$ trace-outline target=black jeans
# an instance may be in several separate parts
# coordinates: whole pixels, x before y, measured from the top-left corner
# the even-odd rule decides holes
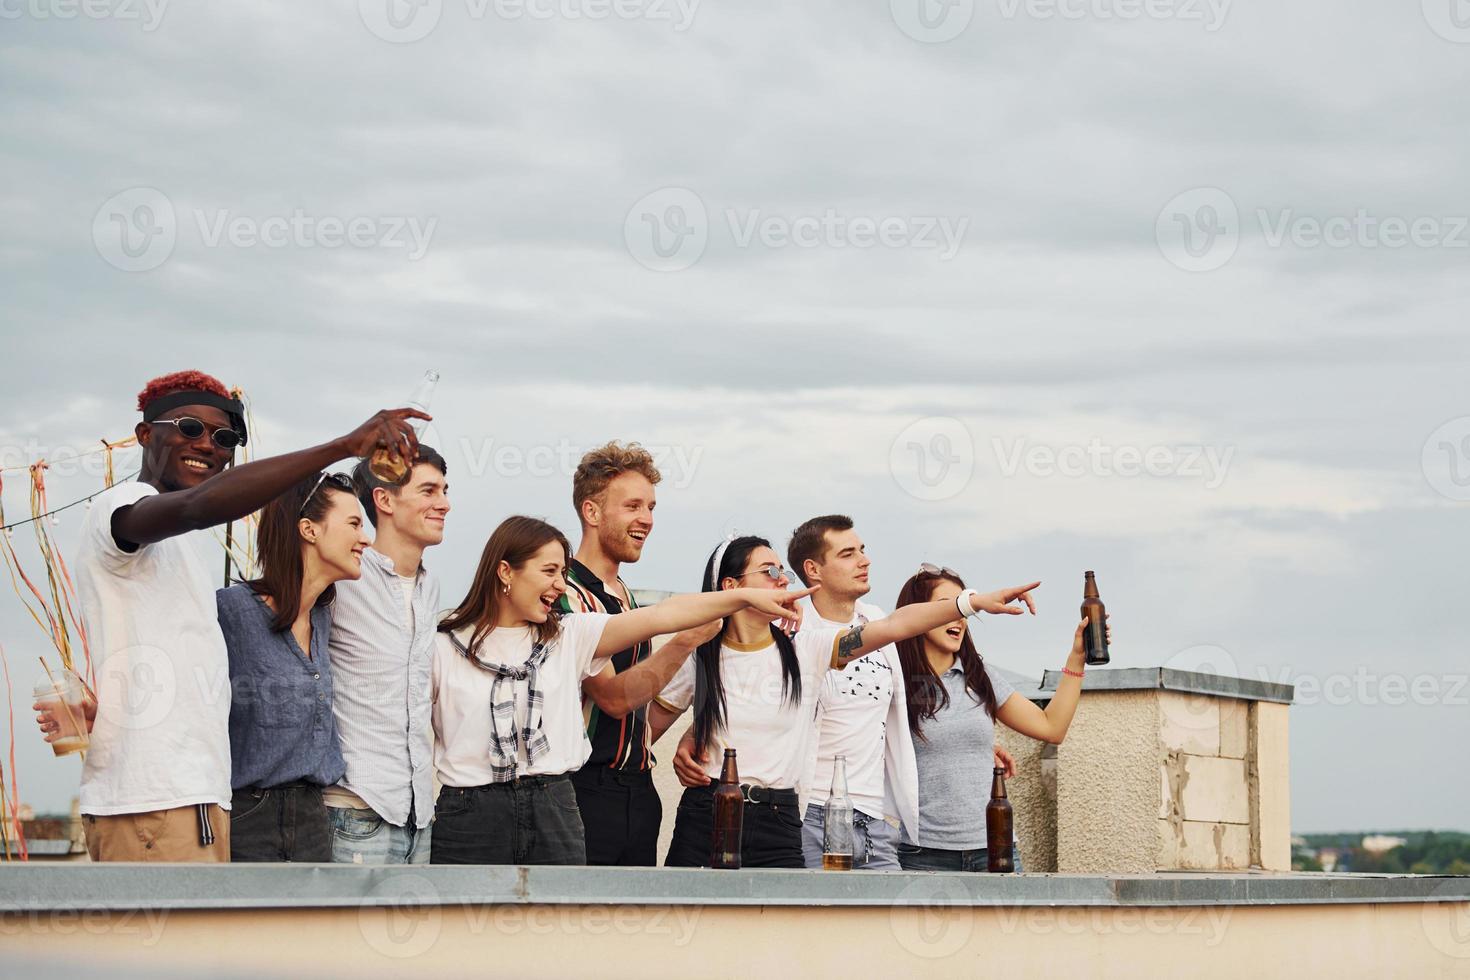
[[[954,850],[926,847],[900,842],[898,846],[898,857],[900,865],[905,871],[945,871],[986,873],[988,869],[988,849]],[[1023,872],[1019,849],[1013,845],[1013,862],[1016,873]]]
[[[631,866],[655,866],[657,862],[656,850],[661,825],[662,805],[649,770],[617,770],[602,766],[588,766],[571,774],[584,827],[586,844],[586,863],[593,865]]]
[[[804,868],[801,840],[802,818],[798,804],[745,803],[742,830],[742,868]],[[672,841],[664,864],[671,867],[709,867],[713,828],[713,794],[715,786],[711,786],[685,789],[678,806]]]
[[[230,816],[230,856],[232,862],[332,862],[332,831],[320,785],[297,782],[275,787],[238,789],[233,792]]]
[[[513,781],[466,788],[443,786],[437,801],[430,850],[430,864],[575,865],[586,864],[584,831],[575,793],[567,774],[552,776],[526,776]]]

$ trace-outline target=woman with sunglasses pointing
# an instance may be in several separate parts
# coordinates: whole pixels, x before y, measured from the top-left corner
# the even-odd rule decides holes
[[[903,638],[919,635],[958,616],[981,612],[1019,614],[1023,603],[1035,613],[1029,593],[1040,582],[981,595],[969,590],[957,599],[899,610],[889,617],[848,628],[803,628],[791,636],[764,608],[748,608],[726,618],[718,634],[703,644],[656,699],[648,717],[653,739],[659,737],[684,710],[694,707],[694,719],[674,758],[674,766],[687,789],[680,801],[666,866],[701,866],[708,863],[713,822],[713,791],[722,766],[723,749],[736,749],[745,807],[742,831],[742,864],[746,867],[803,868],[801,794],[807,766],[816,749],[815,704],[821,682],[829,669],[842,670],[854,661]],[[729,538],[712,553],[703,575],[704,591],[718,593],[734,589],[786,590],[790,578],[767,540],[752,535]]]
[[[248,439],[243,406],[219,380],[194,370],[157,377],[146,385],[136,401],[143,418],[134,429],[143,455],[138,479],[120,482],[96,498],[86,520],[74,570],[95,673],[96,703],[87,704],[88,720],[96,722],[81,777],[80,808],[92,860],[149,861],[228,861],[229,825],[223,814],[231,807],[228,660],[211,581],[217,544],[191,533],[243,518],[340,459],[367,455],[383,445],[413,459],[416,442],[409,420],[429,417],[411,409],[383,410],[349,433],[313,447],[232,467],[234,450]],[[49,738],[58,737],[56,721],[43,712],[37,720]],[[213,547],[207,552],[196,546],[201,538]]]

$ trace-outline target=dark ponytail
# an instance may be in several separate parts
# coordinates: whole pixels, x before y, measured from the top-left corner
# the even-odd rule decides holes
[[[904,676],[909,724],[914,737],[923,740],[922,722],[949,706],[949,694],[941,679],[935,672],[924,650],[924,634],[899,641],[896,645]],[[997,708],[994,688],[967,626],[957,656],[965,677],[967,691],[973,700],[984,708],[991,721],[995,719]],[[937,574],[921,572],[907,580],[899,593],[895,608],[930,601],[940,581],[949,581],[963,590],[967,586],[956,576],[943,573]]]
[[[728,617],[720,634],[700,646],[695,653],[695,677],[693,735],[696,748],[705,749],[713,745],[715,731],[727,723],[727,707],[720,662],[724,636],[731,623]],[[739,578],[752,552],[761,547],[770,547],[769,541],[755,536],[742,536],[721,545],[706,562],[701,592],[720,591],[725,578]],[[772,623],[770,629],[781,659],[783,702],[799,706],[801,699],[801,678],[799,661],[791,637]]]

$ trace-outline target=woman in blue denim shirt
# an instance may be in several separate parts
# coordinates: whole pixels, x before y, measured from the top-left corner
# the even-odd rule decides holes
[[[327,649],[335,582],[361,576],[361,554],[368,543],[361,508],[346,477],[321,473],[296,485],[263,508],[257,534],[261,577],[216,592],[218,615],[227,648],[232,695],[229,727],[233,794],[229,830],[231,861],[290,861],[331,862],[331,833],[321,788],[335,784],[345,772],[332,711],[332,677]]]

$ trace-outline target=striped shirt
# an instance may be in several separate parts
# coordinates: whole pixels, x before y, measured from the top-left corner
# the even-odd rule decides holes
[[[584,766],[639,771],[650,769],[656,763],[647,740],[646,705],[620,719],[609,717],[600,710],[590,698],[584,698],[583,711],[587,734],[592,746],[591,754]],[[621,598],[579,561],[572,559],[567,574],[568,590],[559,601],[558,607],[565,613],[593,612],[615,614],[625,611]],[[615,672],[620,673],[647,658],[651,652],[651,643],[644,641],[611,657]],[[638,608],[631,591],[619,577],[618,584],[631,600],[630,608]]]
[[[401,581],[390,558],[370,547],[363,552],[361,579],[338,582],[329,649],[334,678],[333,707],[347,773],[339,786],[357,796],[391,825],[405,826],[412,811],[417,829],[428,826],[433,814],[433,746],[431,673],[438,615],[439,585],[421,564],[413,586],[411,612],[405,609]]]

